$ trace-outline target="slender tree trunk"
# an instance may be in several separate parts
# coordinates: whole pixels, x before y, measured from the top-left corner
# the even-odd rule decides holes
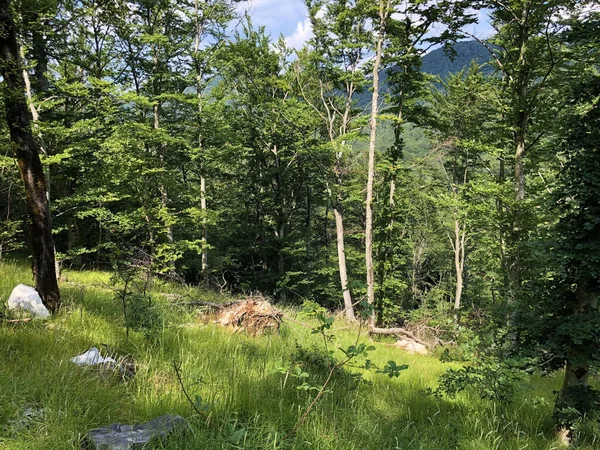
[[[201,238],[202,246],[202,264],[201,268],[204,280],[205,285],[208,289],[210,283],[209,280],[208,249],[207,236],[207,223],[206,216],[207,212],[206,189],[206,181],[205,177],[201,174],[200,179],[201,210],[202,212],[202,240]]]
[[[204,29],[204,23],[200,18],[199,0],[195,0],[196,28],[196,35],[195,39],[194,52],[196,72],[196,92],[198,103],[198,112],[199,126],[198,143],[199,157],[202,158],[202,130],[200,121],[202,117],[202,92],[203,88],[202,77],[202,70],[200,62],[198,59],[200,54],[200,46]],[[202,253],[201,258],[202,264],[201,268],[205,285],[208,289],[210,283],[209,278],[207,231],[207,223],[206,180],[204,172],[204,165],[202,162],[200,172],[200,200],[202,216]]]
[[[453,250],[454,248],[454,253],[456,277],[455,296],[454,309],[459,310],[461,305],[461,301],[464,283],[464,271],[465,243],[466,231],[460,224],[460,220],[455,220],[455,232]]]
[[[516,100],[518,109],[515,119],[514,149],[515,153],[514,170],[515,211],[511,242],[514,252],[514,257],[509,274],[512,294],[511,303],[519,296],[522,279],[522,263],[521,246],[524,235],[523,211],[522,211],[525,194],[526,179],[525,174],[524,161],[526,154],[526,140],[531,109],[530,104],[530,94],[528,89],[530,74],[528,62],[528,43],[530,30],[527,24],[530,11],[529,2],[524,2],[521,17],[522,21],[519,30],[519,50],[518,69],[515,79],[516,83],[515,90]],[[509,327],[514,321],[512,315],[509,321]]]
[[[42,23],[36,24],[40,18],[37,12],[32,12],[32,21],[34,24],[32,32],[33,53],[36,63],[34,70],[37,85],[36,87],[40,92],[44,92],[48,90],[48,80],[46,76],[48,63],[47,52],[47,43],[45,34]]]
[[[339,205],[333,208],[336,225],[337,247],[339,270],[340,279],[344,302],[345,315],[348,320],[353,322],[356,321],[351,294],[348,285],[345,250],[343,216]]]
[[[163,182],[161,182],[159,188],[161,199],[161,206],[166,209],[168,208],[168,192],[167,188]],[[154,105],[154,129],[159,131],[160,127],[160,107],[158,103]],[[162,168],[165,169],[165,152],[163,144],[159,144],[159,148],[158,150],[160,163]],[[168,225],[166,231],[167,239],[169,243],[173,243],[174,241],[173,229],[171,225]]]
[[[515,152],[514,175],[515,205],[514,223],[512,233],[512,244],[514,247],[514,259],[510,273],[513,296],[517,297],[520,289],[522,274],[521,242],[524,234],[523,225],[523,202],[525,195],[525,182],[524,161],[526,150],[526,139],[528,116],[526,111],[520,111],[519,116],[518,130],[515,135]],[[527,100],[526,95],[527,95],[525,86],[520,94],[524,97],[521,100],[524,104]]]
[[[25,84],[22,72],[23,68],[17,37],[16,28],[11,13],[10,0],[0,2],[0,54],[4,83],[4,98],[7,121],[13,149],[18,162],[19,170],[25,186],[27,208],[31,221],[31,239],[33,258],[33,273],[35,280],[35,286],[42,300],[51,312],[57,312],[60,306],[60,293],[56,277],[55,264],[54,243],[52,233],[51,219],[46,192],[46,184],[43,167],[39,156],[40,148],[33,136],[30,116],[25,95]]]
[[[524,171],[525,143],[525,129],[521,128],[517,134],[515,141],[515,172],[514,176],[515,192],[515,199],[518,201],[522,201],[525,196],[525,175]],[[526,126],[522,121],[519,127],[524,127]],[[522,120],[527,120],[523,114],[524,118]]]
[[[285,274],[285,260],[284,251],[286,234],[285,236],[287,220],[285,200],[282,193],[283,191],[283,180],[281,168],[281,162],[279,152],[277,147],[275,144],[271,150],[275,157],[276,175],[276,187],[275,196],[277,215],[277,223],[276,234],[278,242],[277,248],[278,256],[278,275],[281,281]],[[285,288],[281,290],[280,295],[281,300],[286,301],[286,290]]]
[[[160,91],[159,85],[160,81],[158,77],[159,69],[159,61],[158,50],[155,45],[153,52],[153,66],[155,79],[153,81],[153,93],[155,97],[159,95]],[[159,188],[161,199],[161,206],[166,210],[168,207],[168,189],[162,180],[159,186]],[[160,112],[161,106],[159,101],[155,100],[156,102],[153,109],[154,115],[154,123],[153,125],[155,130],[160,130]],[[158,152],[161,168],[165,170],[165,146],[161,143],[158,147]],[[170,224],[166,230],[167,241],[172,244],[174,241],[173,228]]]
[[[373,195],[375,164],[375,150],[377,126],[377,121],[379,94],[379,71],[381,63],[382,51],[385,29],[386,14],[389,7],[389,0],[380,0],[379,7],[379,29],[377,38],[375,58],[373,69],[373,85],[370,125],[369,156],[368,161],[368,179],[367,184],[365,238],[365,255],[367,275],[367,302],[374,307],[374,285],[373,248]],[[370,323],[371,326],[375,326],[376,320],[376,314],[374,308]]]

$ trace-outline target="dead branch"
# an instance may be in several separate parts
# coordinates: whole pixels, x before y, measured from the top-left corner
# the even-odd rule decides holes
[[[27,323],[31,321],[32,320],[31,318],[17,319],[4,319],[0,318],[0,321],[6,323],[14,324],[19,323]]]
[[[414,334],[407,330],[403,328],[381,328],[373,327],[369,329],[369,334],[392,335],[403,335],[408,337],[416,342],[425,346],[428,348],[431,348],[431,345],[415,336]]]
[[[193,410],[200,416],[205,419],[205,423],[215,429],[218,433],[223,434],[221,430],[212,420],[212,414],[208,414],[203,411],[199,409],[198,405],[192,399],[188,393],[184,385],[180,372],[181,362],[175,360],[171,362],[178,382],[184,395],[188,401]]]

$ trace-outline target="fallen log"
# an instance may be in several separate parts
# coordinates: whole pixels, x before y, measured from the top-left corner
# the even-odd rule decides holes
[[[373,327],[369,329],[369,334],[388,335],[402,335],[408,337],[414,341],[427,347],[427,348],[431,348],[431,345],[424,341],[418,338],[411,332],[403,328],[381,328]]]

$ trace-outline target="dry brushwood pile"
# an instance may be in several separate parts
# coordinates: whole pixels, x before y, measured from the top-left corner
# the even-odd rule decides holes
[[[251,334],[256,335],[272,333],[278,332],[282,319],[283,314],[281,310],[277,309],[262,297],[249,297],[243,300],[228,303],[220,305],[219,304],[204,302],[189,302],[195,306],[207,306],[209,310],[201,315],[205,320],[209,320],[218,323],[223,326],[228,327],[236,331],[246,331]]]

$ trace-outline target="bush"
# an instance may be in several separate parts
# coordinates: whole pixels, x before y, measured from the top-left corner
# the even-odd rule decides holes
[[[130,330],[143,333],[146,338],[150,340],[157,338],[163,327],[163,319],[160,308],[156,305],[152,305],[151,296],[139,293],[129,293],[126,298],[126,313],[124,319],[124,324],[127,330]]]

